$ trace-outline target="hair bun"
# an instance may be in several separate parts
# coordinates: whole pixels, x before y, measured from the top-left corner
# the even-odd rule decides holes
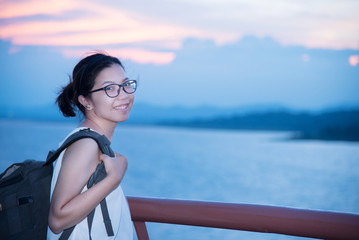
[[[75,117],[76,115],[74,107],[74,98],[75,96],[74,89],[73,85],[74,87],[73,81],[70,80],[69,84],[62,88],[59,95],[56,100],[56,102],[58,105],[61,111],[65,117]]]

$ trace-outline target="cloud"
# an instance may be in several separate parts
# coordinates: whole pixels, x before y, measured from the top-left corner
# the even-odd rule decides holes
[[[201,105],[228,106],[250,105],[259,103],[278,104],[301,109],[320,109],[324,107],[349,104],[354,106],[359,104],[358,94],[359,88],[358,63],[359,50],[334,50],[312,49],[295,46],[284,47],[274,40],[269,38],[259,38],[251,36],[243,38],[235,43],[218,46],[214,41],[193,39],[186,40],[181,48],[175,51],[153,51],[139,47],[112,47],[105,49],[108,53],[119,57],[123,62],[130,77],[140,78],[141,82],[139,90],[136,94],[136,99],[141,102],[165,106],[176,105],[197,106]],[[21,49],[12,47],[9,41],[0,41],[1,56],[3,60],[1,67],[3,89],[12,89],[16,86],[22,86],[19,93],[15,95],[8,91],[3,92],[0,100],[7,104],[23,106],[34,104],[53,103],[57,90],[68,82],[68,76],[79,59],[90,53],[93,49],[85,47],[61,47],[55,51],[51,48],[46,48],[35,46],[20,46]],[[348,63],[349,58],[356,66],[352,67]],[[68,58],[59,55],[58,51],[63,52]],[[9,49],[12,49],[12,54],[8,54]],[[309,62],[302,61],[309,58]]]
[[[66,11],[72,9],[77,6],[76,1],[66,0],[56,1],[58,0],[49,0],[45,1],[41,0],[19,1],[14,1],[4,0],[0,3],[2,10],[0,14],[0,18],[6,19],[7,18],[13,18],[31,16],[42,14],[53,15],[58,15]]]
[[[209,1],[199,0],[175,0],[164,3],[160,0],[141,2],[135,0],[126,2],[123,7],[127,9],[135,10],[148,18],[153,18],[160,19],[175,25],[195,27],[209,33],[219,32],[217,33],[232,35],[232,40],[228,36],[227,41],[232,41],[246,35],[253,35],[259,37],[263,37],[268,36],[285,45],[296,45],[314,48],[345,49],[346,48],[359,49],[359,14],[359,1],[344,0],[339,2],[335,0],[318,0],[314,1],[302,0],[276,0],[268,2],[259,0],[243,0],[239,1],[231,0],[213,0]],[[151,6],[162,6],[158,8],[151,7]]]
[[[128,13],[116,8],[95,3],[76,1],[77,4],[71,5],[72,1],[67,1],[69,7],[57,12],[66,16],[68,13],[64,10],[80,11],[87,12],[75,18],[69,17],[64,17],[60,19],[51,18],[44,20],[19,20],[13,23],[3,25],[0,37],[4,39],[11,39],[14,44],[21,45],[81,46],[131,43],[144,41],[181,39],[189,35],[198,35],[200,32],[194,29],[176,27],[163,23],[140,22]],[[52,14],[51,9],[40,9],[37,11],[22,12],[22,11],[12,14],[21,18],[21,13],[25,16],[31,13],[35,15],[42,13],[45,14]],[[29,6],[43,5],[48,3],[37,1],[31,3],[27,2],[19,9]],[[5,18],[9,15],[6,11],[0,18]]]
[[[142,64],[147,64],[151,63],[157,65],[161,65],[168,64],[173,61],[175,57],[175,53],[171,52],[159,52],[149,51],[144,49],[134,48],[112,48],[104,50],[109,54],[115,56],[121,56],[121,60],[130,60]],[[83,57],[84,53],[89,52],[87,49],[63,49],[62,53],[63,53],[65,57],[72,58],[79,58]]]
[[[141,74],[141,90],[136,99],[160,105],[164,104],[173,105],[178,104],[190,106],[205,104],[218,106],[243,105],[252,104],[253,102],[262,103],[282,104],[297,108],[319,109],[323,107],[344,104],[359,104],[358,94],[359,86],[357,69],[348,65],[348,57],[352,55],[358,55],[359,50],[334,50],[312,49],[294,46],[284,47],[272,39],[268,38],[245,37],[236,43],[218,46],[212,41],[200,41],[196,39],[187,40],[177,54],[175,61],[167,65],[160,66],[152,69],[148,66],[139,66],[138,70]]]
[[[124,54],[123,58],[127,58],[142,63],[166,64],[174,59],[174,52],[153,51],[131,46],[128,49],[116,47],[125,44],[143,44],[148,46],[150,42],[157,42],[162,43],[161,48],[179,49],[182,40],[188,36],[200,36],[201,34],[199,30],[188,28],[174,27],[165,23],[158,23],[149,21],[145,22],[138,21],[131,14],[120,9],[92,2],[72,1],[68,0],[59,5],[51,2],[35,0],[37,1],[22,1],[13,3],[7,2],[2,3],[5,10],[0,14],[0,18],[7,19],[15,18],[14,20],[1,25],[0,38],[10,40],[14,45],[21,46],[21,45],[63,47],[65,46],[69,48],[62,54],[70,56],[69,52],[78,51],[73,47],[104,48],[109,49],[119,48],[121,53]],[[74,17],[70,12],[76,11],[83,12],[78,17]],[[40,13],[47,16],[45,20],[37,17]],[[56,18],[52,15],[62,15],[62,18]],[[34,16],[29,19],[22,19],[29,16]],[[59,48],[62,52],[64,48]]]
[[[240,1],[226,0],[216,0],[206,1],[200,0],[144,1],[137,0],[120,2],[112,0],[97,1],[71,0],[19,0],[15,1],[3,0],[0,4],[1,11],[0,16],[0,39],[11,41],[13,45],[20,46],[24,45],[57,47],[63,51],[64,47],[74,51],[79,47],[112,49],[117,48],[124,52],[142,52],[147,54],[137,54],[133,59],[140,63],[146,63],[152,59],[160,58],[162,60],[152,60],[154,64],[165,63],[170,59],[174,59],[173,52],[181,47],[184,40],[189,38],[206,39],[212,39],[217,45],[222,45],[235,42],[247,35],[262,37],[269,36],[284,45],[297,45],[315,48],[343,49],[344,48],[359,49],[359,14],[359,2],[347,0],[342,0],[339,5],[335,0],[298,1],[275,0],[267,3],[257,0],[244,0]]]

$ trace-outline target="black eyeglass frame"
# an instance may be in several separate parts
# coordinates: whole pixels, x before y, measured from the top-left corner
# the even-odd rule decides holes
[[[135,80],[127,80],[122,84],[114,84],[116,83],[110,84],[101,88],[90,91],[86,94],[88,94],[100,91],[105,91],[106,95],[111,98],[113,98],[117,97],[120,93],[122,87],[123,91],[127,93],[128,94],[133,94],[137,89],[137,81]],[[112,86],[114,85],[119,86],[119,90],[116,96],[111,96],[107,93],[106,88],[110,87],[108,86]],[[133,92],[127,92],[124,87],[127,85],[131,84],[134,83],[135,83],[135,88]]]

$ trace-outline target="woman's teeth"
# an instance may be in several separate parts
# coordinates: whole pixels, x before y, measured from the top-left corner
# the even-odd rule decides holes
[[[118,110],[122,110],[127,109],[128,105],[122,105],[120,106],[116,106],[115,109]]]

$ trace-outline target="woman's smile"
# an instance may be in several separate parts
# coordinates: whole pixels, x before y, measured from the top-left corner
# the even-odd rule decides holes
[[[125,111],[123,112],[128,111],[129,107],[129,103],[125,104],[118,105],[114,107],[115,109],[116,110]]]

